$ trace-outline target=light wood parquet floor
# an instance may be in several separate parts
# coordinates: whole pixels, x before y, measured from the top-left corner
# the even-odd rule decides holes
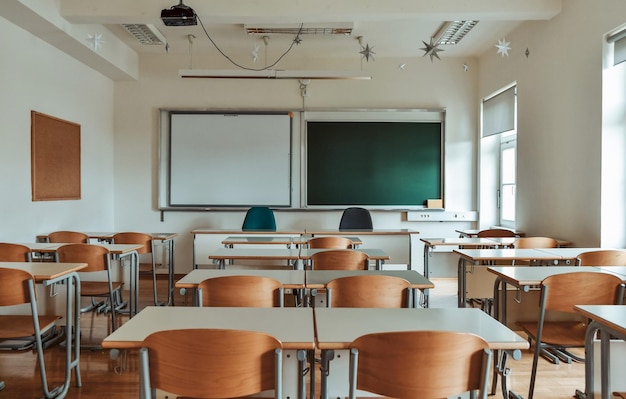
[[[80,389],[73,385],[66,397],[70,399],[138,398],[138,371],[137,352],[130,351],[124,356],[112,360],[108,351],[101,350],[97,351],[83,350],[81,354],[81,373],[83,385]],[[42,397],[41,385],[35,353],[31,351],[1,351],[0,356],[0,380],[5,380],[6,386],[0,393],[0,399],[25,399]],[[571,398],[576,390],[584,388],[584,365],[575,363],[554,365],[541,359],[536,386],[535,399],[548,399]],[[527,398],[532,356],[531,351],[524,351],[521,361],[509,361],[510,372],[509,387],[517,393]],[[456,306],[456,279],[434,279],[436,288],[431,291],[432,307]],[[82,316],[81,327],[83,338],[95,341],[101,340],[106,334],[108,316],[88,313]],[[50,385],[58,385],[64,377],[64,350],[57,345],[46,350],[46,363]],[[141,306],[149,305],[151,298],[151,280],[141,280],[140,285]],[[191,298],[181,296],[176,292],[176,306],[188,306]],[[166,295],[166,280],[159,280],[159,291],[162,298]],[[502,396],[498,387],[496,395],[490,397],[497,398]]]

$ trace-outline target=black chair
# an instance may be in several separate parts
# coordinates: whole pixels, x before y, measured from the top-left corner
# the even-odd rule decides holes
[[[276,231],[276,224],[274,214],[270,208],[266,207],[251,207],[247,212],[242,226],[242,230],[246,231],[255,230],[265,230]]]
[[[370,213],[367,209],[355,207],[351,207],[346,209],[345,209],[342,215],[339,226],[339,230],[373,230],[373,225]]]

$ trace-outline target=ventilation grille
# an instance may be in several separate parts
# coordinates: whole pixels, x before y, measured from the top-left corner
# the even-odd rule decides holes
[[[167,42],[164,36],[154,25],[138,24],[122,24],[123,28],[127,31],[133,36],[143,45],[165,45]]]
[[[287,35],[295,35],[299,34],[304,35],[343,35],[347,36],[352,34],[353,27],[353,23],[339,23],[337,24],[297,24],[275,25],[244,25],[245,32],[250,35],[270,35],[274,34],[278,35],[282,34]]]

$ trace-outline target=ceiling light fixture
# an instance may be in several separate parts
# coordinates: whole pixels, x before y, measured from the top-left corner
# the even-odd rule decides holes
[[[272,69],[258,70],[214,70],[192,69],[181,69],[178,74],[183,78],[198,78],[221,79],[285,79],[308,80],[371,80],[371,75],[358,71],[322,71],[300,70],[276,70]]]
[[[149,24],[122,24],[122,27],[138,40],[142,45],[160,45],[167,44],[167,40],[163,34],[153,25]]]
[[[317,24],[299,24],[281,24],[251,25],[245,24],[244,29],[247,34],[252,35],[284,34],[291,35],[306,35],[310,34],[315,35],[343,35],[347,36],[351,35],[354,23]]]
[[[441,45],[457,45],[461,40],[470,30],[474,28],[479,21],[468,20],[466,21],[447,21],[442,23],[435,32],[432,37],[434,43]]]

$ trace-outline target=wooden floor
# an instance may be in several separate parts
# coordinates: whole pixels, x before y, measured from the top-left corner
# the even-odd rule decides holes
[[[71,399],[124,398],[138,398],[138,372],[137,351],[130,351],[125,355],[113,360],[108,351],[82,350],[81,355],[81,373],[83,385],[80,389],[73,384],[66,397]],[[0,393],[0,399],[16,398],[23,399],[42,397],[41,385],[35,353],[31,351],[2,351],[0,355],[0,380],[5,380],[6,386]],[[541,360],[536,384],[535,399],[571,398],[576,389],[584,389],[584,364],[554,364]],[[527,398],[532,354],[526,350],[521,361],[509,361],[510,372],[509,387],[517,393]],[[456,280],[448,279],[434,279],[436,288],[431,293],[433,307],[456,306]],[[50,386],[59,385],[64,376],[64,350],[57,345],[46,350],[46,364]],[[107,316],[89,313],[82,316],[81,327],[83,338],[97,341],[106,335],[108,320]],[[149,305],[151,298],[151,281],[141,280],[140,288],[141,306]],[[187,306],[190,299],[182,296],[176,292],[176,306]],[[167,281],[159,280],[161,297],[165,295]],[[502,397],[498,388],[498,393],[493,398]]]

